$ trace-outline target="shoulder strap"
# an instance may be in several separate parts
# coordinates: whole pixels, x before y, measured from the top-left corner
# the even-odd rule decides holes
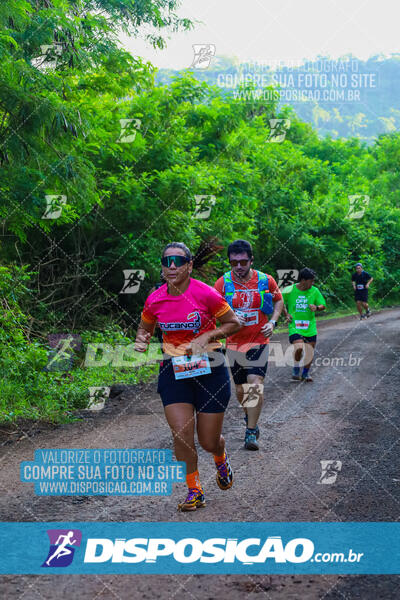
[[[269,289],[269,284],[268,277],[266,274],[259,271],[256,271],[258,278],[258,291],[268,291]]]
[[[225,298],[228,303],[231,307],[232,309],[232,298],[235,291],[235,287],[233,281],[232,282],[231,272],[229,271],[223,275],[224,285],[224,292]]]

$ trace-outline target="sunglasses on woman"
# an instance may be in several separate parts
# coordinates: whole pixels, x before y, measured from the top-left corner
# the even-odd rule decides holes
[[[238,266],[238,265],[242,266],[246,266],[248,263],[250,259],[242,259],[240,260],[231,260],[229,261],[231,266],[234,267]]]
[[[180,255],[171,255],[169,256],[163,256],[161,259],[161,264],[166,267],[170,267],[173,261],[176,267],[180,267],[187,263],[191,261],[188,257]]]

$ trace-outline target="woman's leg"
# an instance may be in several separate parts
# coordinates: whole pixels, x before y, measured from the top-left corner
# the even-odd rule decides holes
[[[218,485],[222,490],[226,490],[233,486],[233,473],[225,448],[225,440],[221,433],[224,415],[224,412],[216,413],[205,413],[199,412],[197,415],[197,429],[199,442],[205,450],[213,454],[215,465],[217,469],[216,479]]]
[[[217,456],[221,456],[224,454],[225,446],[225,441],[221,433],[224,416],[224,412],[216,413],[209,413],[199,412],[197,415],[197,428],[198,440],[203,449]]]
[[[175,403],[167,405],[164,409],[167,421],[171,429],[173,437],[175,451],[175,455],[178,461],[182,461],[186,463],[186,471],[189,475],[197,470],[197,453],[194,441],[194,428],[195,424],[194,407],[191,403]]]
[[[174,441],[175,455],[178,460],[186,463],[186,481],[188,488],[188,493],[186,498],[183,502],[178,504],[178,510],[185,511],[193,511],[200,507],[206,506],[202,487],[200,481],[197,464],[197,453],[194,441],[194,427],[195,423],[194,410],[194,405],[187,403],[175,403],[166,406],[164,409],[167,420],[172,432]]]

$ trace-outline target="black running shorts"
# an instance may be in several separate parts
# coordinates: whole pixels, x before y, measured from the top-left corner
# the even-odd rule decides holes
[[[356,288],[355,293],[355,301],[369,302],[368,301],[368,289],[364,289],[358,290]]]
[[[301,340],[305,342],[306,343],[316,342],[317,340],[317,335],[311,336],[307,336],[309,337],[299,334],[296,333],[289,336],[289,341],[292,345],[292,343],[297,340]]]
[[[211,373],[189,378],[176,380],[175,378],[171,359],[164,360],[160,365],[157,391],[160,395],[164,406],[177,403],[188,403],[193,404],[196,412],[211,413],[220,413],[225,411],[229,402],[231,391],[229,373],[226,365],[224,356],[221,350],[216,350],[209,353],[211,370]]]
[[[227,355],[229,359],[229,364],[234,382],[238,385],[247,383],[247,376],[250,374],[254,374],[259,375],[264,378],[267,370],[269,348],[267,343],[249,349],[247,352],[242,352],[227,350]]]

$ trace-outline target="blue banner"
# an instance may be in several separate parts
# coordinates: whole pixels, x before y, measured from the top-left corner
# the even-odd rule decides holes
[[[137,574],[322,574],[400,574],[400,523],[374,522],[327,523],[231,522],[176,523],[88,522],[57,523],[3,522],[0,526],[0,545],[2,549],[0,560],[0,574],[81,574],[85,573],[108,574],[128,573]]]

